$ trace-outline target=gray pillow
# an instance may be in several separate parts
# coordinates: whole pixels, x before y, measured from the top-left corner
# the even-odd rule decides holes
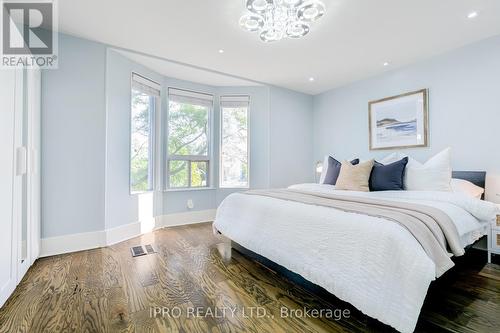
[[[328,160],[327,171],[324,179],[323,184],[335,185],[337,181],[340,172],[341,166],[341,162],[337,161],[337,160],[330,156],[329,155]],[[359,163],[359,159],[355,159],[350,162],[352,165],[356,165]]]

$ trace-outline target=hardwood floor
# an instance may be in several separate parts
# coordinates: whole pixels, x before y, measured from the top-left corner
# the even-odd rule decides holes
[[[389,327],[365,316],[350,305],[332,297],[318,297],[299,287],[234,251],[232,257],[228,256],[228,246],[212,235],[210,223],[164,229],[109,247],[39,259],[29,271],[17,289],[0,311],[0,332],[219,332],[379,332],[392,331]],[[500,325],[500,270],[493,264],[482,270],[466,265],[445,276],[432,285],[417,325],[417,332],[497,332]],[[304,309],[329,309],[350,310],[350,317],[339,320],[318,318],[279,317],[282,309]],[[157,254],[131,258],[130,247],[139,244],[154,244]],[[170,311],[158,314],[154,311]],[[221,315],[225,308],[226,316]]]

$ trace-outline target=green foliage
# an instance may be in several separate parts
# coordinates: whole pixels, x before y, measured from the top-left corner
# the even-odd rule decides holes
[[[207,162],[202,162],[199,161],[195,162],[191,162],[191,186],[194,187],[200,187],[207,186]]]
[[[248,181],[248,125],[247,108],[241,107],[232,108],[228,107],[222,109],[222,137],[221,158],[222,182],[227,185],[239,186],[246,185]]]
[[[170,187],[176,188],[181,187],[188,187],[188,166],[187,161],[171,160],[169,163],[169,183]]]
[[[169,104],[168,131],[169,135],[168,146],[168,152],[170,156],[177,155],[199,155],[208,156],[208,117],[209,111],[208,107],[175,102],[170,101]]]
[[[154,97],[148,95],[136,90],[132,90],[131,130],[131,136],[130,185],[132,191],[145,191],[150,190],[150,177],[153,176],[149,174],[149,151],[151,148],[151,134],[150,129],[151,125],[150,120],[152,111],[151,106],[154,102]]]
[[[168,154],[170,158],[168,165],[169,185],[174,188],[185,187],[202,187],[208,185],[208,178],[209,108],[205,106],[195,105],[170,101],[168,117]],[[139,91],[132,90],[131,147],[131,191],[145,191],[151,189],[150,158],[152,139],[151,127],[155,97],[150,96]],[[247,140],[248,130],[247,108],[224,108],[222,121],[223,129],[223,148],[221,152],[224,165],[223,173],[229,184],[244,184],[248,181]],[[206,157],[207,161],[195,161],[183,160],[181,156],[197,156]]]

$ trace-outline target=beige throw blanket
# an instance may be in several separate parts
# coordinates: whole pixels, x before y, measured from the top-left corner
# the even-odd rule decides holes
[[[289,189],[277,189],[275,190],[252,190],[243,193],[250,195],[256,195],[333,208],[348,212],[378,217],[398,223],[409,231],[421,245],[426,253],[436,265],[436,277],[440,276],[454,265],[448,252],[448,247],[454,256],[459,256],[464,254],[456,227],[448,215],[436,208],[418,204],[361,197],[348,196],[331,194],[321,194],[305,192]]]

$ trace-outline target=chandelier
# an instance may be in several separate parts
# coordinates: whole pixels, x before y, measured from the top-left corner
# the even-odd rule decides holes
[[[246,4],[246,8],[249,12],[241,17],[239,22],[241,27],[247,31],[252,32],[259,32],[260,38],[263,42],[271,42],[280,40],[284,38],[299,38],[304,36],[309,33],[311,23],[322,17],[325,13],[325,6],[321,1],[317,0],[245,0]]]

